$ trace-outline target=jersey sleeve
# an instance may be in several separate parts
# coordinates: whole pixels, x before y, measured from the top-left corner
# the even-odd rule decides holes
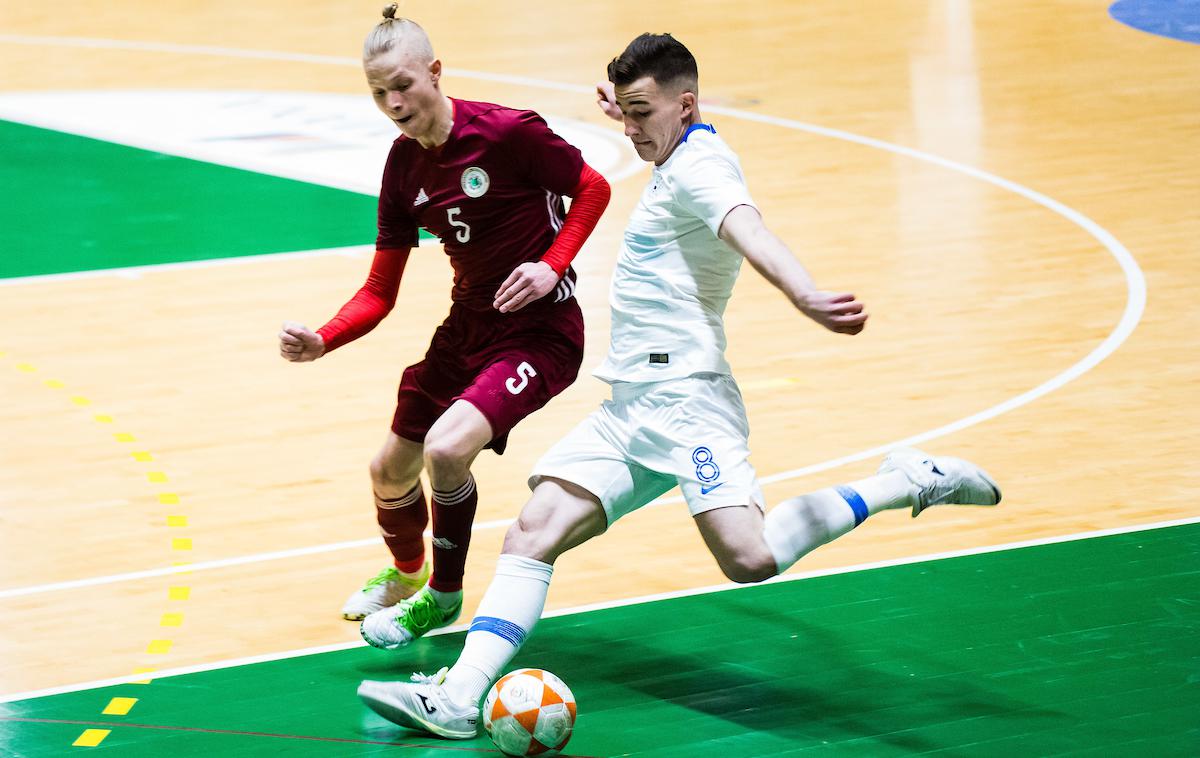
[[[547,123],[537,114],[531,111],[518,111],[505,137],[506,144],[511,147],[510,154],[517,170],[532,182],[559,195],[570,195],[577,185],[585,163],[580,151],[550,129]]]
[[[735,163],[719,155],[707,154],[692,162],[677,174],[675,189],[676,200],[686,211],[702,220],[716,237],[727,214],[740,204],[757,208],[750,194],[740,170]]]
[[[397,157],[400,144],[398,141],[393,147],[384,169],[377,211],[377,226],[378,230],[376,248],[389,250],[413,247],[418,246],[418,226],[409,206],[410,201],[403,191]]]

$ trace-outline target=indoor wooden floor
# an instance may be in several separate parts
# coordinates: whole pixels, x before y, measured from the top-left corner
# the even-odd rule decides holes
[[[936,509],[916,521],[887,513],[792,570],[817,570],[1200,516],[1199,405],[1200,71],[1196,47],[1117,25],[1097,1],[995,3],[895,0],[853,7],[829,0],[737,6],[703,0],[642,3],[586,0],[561,4],[408,2],[401,10],[424,24],[450,73],[443,84],[449,95],[502,102],[612,130],[585,92],[628,41],[641,31],[671,31],[700,59],[704,115],[736,150],[768,222],[826,287],[853,290],[873,313],[868,329],[855,339],[819,332],[747,266],[728,311],[729,355],[750,410],[753,455],[770,501],[872,473],[885,446],[916,436],[927,450],[976,459],[1003,484],[1000,509]],[[285,318],[320,325],[359,286],[369,261],[362,255],[251,259],[241,265],[162,269],[140,275],[6,282],[0,290],[0,654],[0,695],[357,640],[357,626],[338,618],[344,596],[387,562],[373,523],[366,465],[386,433],[399,370],[419,357],[448,306],[449,268],[430,247],[408,267],[397,312],[368,337],[313,365],[290,365],[277,356],[275,334]],[[368,94],[354,59],[379,3],[305,0],[30,3],[0,0],[0,91],[233,90]],[[722,578],[678,501],[670,497],[560,561],[548,605],[558,609],[722,583]],[[604,384],[587,376],[518,429],[505,456],[482,455],[475,468],[482,496],[466,585],[468,614],[488,582],[504,529],[526,497],[525,478],[535,458],[607,395]],[[646,178],[646,170],[614,182],[613,202],[578,262],[589,333],[587,368],[599,363],[607,343],[606,291],[623,224]]]

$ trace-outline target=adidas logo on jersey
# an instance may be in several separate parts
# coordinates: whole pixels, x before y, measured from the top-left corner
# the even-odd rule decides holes
[[[420,188],[418,193],[413,203],[414,207],[425,203],[429,201],[429,198],[424,189]]]

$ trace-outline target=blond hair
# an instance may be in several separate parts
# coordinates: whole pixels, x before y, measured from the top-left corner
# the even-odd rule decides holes
[[[424,63],[432,62],[435,57],[429,38],[422,27],[410,19],[395,16],[398,7],[397,3],[390,3],[382,9],[383,20],[373,28],[364,41],[363,60],[369,60],[396,47],[405,48]]]

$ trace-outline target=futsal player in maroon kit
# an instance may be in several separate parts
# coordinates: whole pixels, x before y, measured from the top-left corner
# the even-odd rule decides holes
[[[286,322],[280,334],[281,355],[291,362],[311,361],[371,331],[394,307],[403,270],[421,226],[440,237],[454,272],[451,313],[435,333],[425,359],[404,370],[390,435],[370,466],[378,523],[394,562],[348,599],[342,612],[346,619],[362,619],[362,635],[373,645],[392,649],[456,619],[461,612],[463,571],[478,497],[470,465],[485,447],[502,454],[511,428],[574,382],[583,356],[583,316],[573,295],[575,276],[570,264],[599,219],[611,196],[607,182],[584,162],[579,150],[554,133],[536,113],[485,103],[447,98],[440,90],[441,65],[420,25],[396,17],[393,3],[364,42],[364,70],[378,108],[401,129],[384,169],[379,203],[377,249],[367,281],[335,317],[315,332],[295,322]],[[433,525],[432,573],[426,560],[423,535],[431,509]],[[418,477],[424,467],[433,489],[430,509]],[[564,212],[563,195],[573,198],[570,212]]]

